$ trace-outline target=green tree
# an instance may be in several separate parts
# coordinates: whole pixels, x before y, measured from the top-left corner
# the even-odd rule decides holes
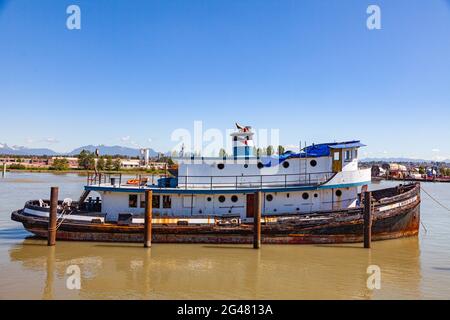
[[[103,156],[101,157],[97,160],[97,169],[100,171],[105,170],[105,160]]]
[[[256,156],[259,157],[261,157],[263,153],[263,149],[259,148],[257,148],[256,152]]]
[[[116,171],[120,171],[121,167],[121,162],[120,158],[118,158],[114,160],[113,163],[113,170]]]
[[[274,150],[273,146],[269,145],[266,150],[267,157],[268,156],[269,156],[273,155],[274,151]]]
[[[278,148],[278,154],[280,155],[284,153],[285,152],[285,148],[283,146],[279,145]]]
[[[419,169],[419,173],[421,174],[425,174],[426,172],[425,173],[425,168],[422,166],[420,166]]]
[[[51,165],[50,169],[61,171],[68,170],[69,168],[69,163],[67,159],[65,158],[57,158],[55,159],[54,160],[52,166]]]
[[[175,164],[173,160],[170,158],[167,159],[167,163],[170,167],[171,166]]]
[[[83,150],[78,156],[78,165],[80,169],[90,170],[94,170],[95,168],[95,155],[89,151]]]
[[[110,171],[114,170],[114,165],[113,160],[111,156],[107,156],[106,159],[105,169],[108,171]],[[120,171],[120,168],[119,169]]]
[[[226,157],[227,155],[227,153],[225,149],[221,148],[219,151],[219,157]]]

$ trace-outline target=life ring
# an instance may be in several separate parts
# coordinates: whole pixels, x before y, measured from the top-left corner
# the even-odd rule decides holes
[[[149,178],[141,178],[140,180],[138,179],[133,179],[127,180],[127,184],[132,185],[138,185],[139,183],[143,184],[147,183],[148,179]]]
[[[139,179],[131,179],[127,181],[127,184],[132,185],[138,185],[139,183]]]

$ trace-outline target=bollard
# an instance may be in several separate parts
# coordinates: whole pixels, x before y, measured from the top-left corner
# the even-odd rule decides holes
[[[58,195],[58,187],[51,187],[50,204],[49,218],[48,225],[48,246],[54,246],[56,243],[56,227],[57,217]]]
[[[259,249],[261,245],[261,220],[262,200],[262,195],[261,191],[259,191],[255,193],[255,203],[254,224],[254,229],[253,248],[255,249]]]
[[[151,246],[152,234],[152,191],[150,190],[146,190],[145,193],[145,207],[144,228],[144,247],[146,248],[150,248]]]
[[[371,196],[371,192],[365,192],[364,195],[364,244],[364,248],[369,248],[371,247],[371,243],[372,221],[372,213]]]

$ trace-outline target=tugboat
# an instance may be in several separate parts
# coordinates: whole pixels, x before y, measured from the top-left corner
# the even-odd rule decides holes
[[[365,146],[359,141],[335,142],[309,145],[297,153],[288,151],[277,156],[258,156],[253,154],[253,133],[250,127],[237,125],[236,132],[232,132],[233,154],[229,157],[182,157],[174,159],[178,164],[178,170],[169,175],[157,179],[141,176],[135,180],[122,180],[122,174],[90,174],[79,201],[68,199],[58,202],[58,226],[56,237],[61,240],[113,241],[122,242],[142,242],[144,237],[145,192],[151,189],[153,213],[152,241],[172,243],[252,243],[256,191],[262,193],[261,214],[261,224],[262,243],[285,244],[336,243],[363,242],[363,218],[362,195],[358,190],[366,190],[371,181],[371,169],[360,169],[358,163],[358,149]],[[372,240],[383,240],[417,235],[419,231],[420,211],[420,184],[414,183],[372,192]],[[11,219],[22,223],[28,231],[40,237],[48,237],[49,200],[36,199],[26,202],[23,208],[12,213]],[[89,195],[93,191],[99,195],[94,202]]]

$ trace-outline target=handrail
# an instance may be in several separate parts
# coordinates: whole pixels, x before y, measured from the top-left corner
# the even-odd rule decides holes
[[[220,188],[236,188],[234,189],[250,187],[252,188],[257,187],[262,188],[265,186],[280,186],[284,187],[296,185],[317,185],[325,183],[331,179],[336,174],[333,172],[316,172],[312,173],[284,174],[262,175],[253,175],[201,176],[178,176],[178,187],[186,189],[195,187],[204,188],[209,184],[209,189]]]
[[[303,186],[316,186],[325,183],[331,179],[336,173],[328,171],[326,172],[298,173],[281,174],[259,175],[215,175],[217,176],[207,175],[203,176],[195,175],[177,176],[178,182],[178,188],[195,188],[208,189],[212,190],[218,188],[261,188],[269,186],[284,187],[300,185]],[[122,181],[122,173],[88,173],[87,185],[96,185],[98,186],[110,184],[115,187],[120,187],[128,184]],[[134,185],[139,189],[145,188],[151,176],[151,185],[157,184],[157,179],[165,175],[150,175],[140,174],[136,176]],[[115,178],[114,182],[110,178]]]
[[[87,185],[91,186],[95,185],[100,186],[103,184],[111,184],[112,182],[111,178],[114,178],[114,186],[119,187],[124,185],[128,185],[126,180],[123,179],[123,176],[128,176],[133,177],[132,173],[129,175],[120,173],[108,172],[97,172],[99,173],[92,172],[88,172],[87,179]],[[136,185],[142,188],[147,182],[151,182],[153,184],[157,184],[157,179],[167,175],[161,174],[157,175],[153,174],[136,174],[132,180],[137,180]]]

